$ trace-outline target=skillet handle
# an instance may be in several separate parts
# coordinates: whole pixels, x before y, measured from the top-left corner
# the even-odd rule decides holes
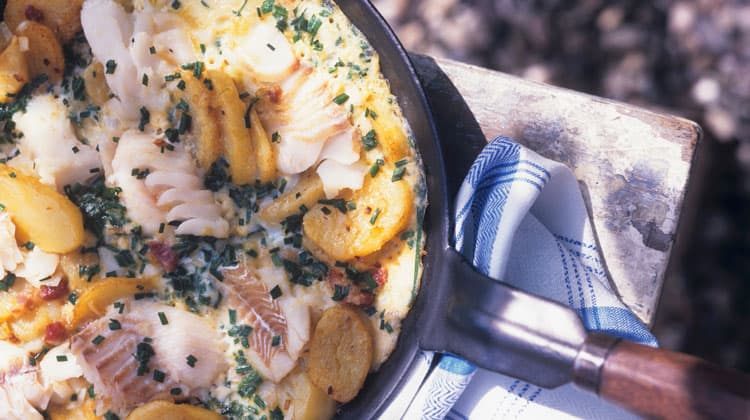
[[[578,362],[574,371],[574,381],[580,386],[596,392],[603,398],[630,410],[650,418],[677,419],[711,419],[715,418],[738,419],[750,419],[750,376],[717,366],[699,358],[680,353],[646,346],[623,340],[613,342],[599,334],[591,334],[584,345],[579,358],[590,359],[583,356],[599,346],[599,350],[610,347],[604,354],[603,362],[598,373],[598,381],[592,381],[591,372]]]

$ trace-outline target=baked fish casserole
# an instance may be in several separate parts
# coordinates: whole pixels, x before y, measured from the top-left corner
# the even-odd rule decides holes
[[[388,359],[419,286],[423,240],[420,220],[426,204],[423,171],[406,121],[379,68],[379,55],[331,0],[7,0],[0,29],[0,419],[283,419],[326,419],[358,394],[367,376]]]

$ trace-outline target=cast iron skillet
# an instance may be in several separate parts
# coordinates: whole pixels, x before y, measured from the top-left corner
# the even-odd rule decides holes
[[[442,85],[433,95],[438,114],[432,114],[410,59],[394,34],[368,0],[338,0],[337,5],[364,34],[378,53],[382,72],[387,79],[412,130],[424,167],[429,205],[423,219],[426,243],[421,286],[409,315],[404,319],[397,347],[379,371],[369,376],[356,399],[340,408],[339,417],[356,419],[377,418],[398,391],[420,348],[455,354],[491,371],[511,373],[519,379],[547,388],[553,388],[572,381],[580,387],[649,417],[689,418],[745,418],[750,406],[750,377],[683,354],[650,348],[600,334],[587,334],[576,313],[562,305],[518,291],[478,273],[452,248],[449,238],[452,231],[451,201],[473,158],[486,143],[471,113],[458,95],[444,94],[455,90],[433,63],[434,72],[425,72],[426,86]],[[517,317],[515,330],[503,317],[510,313]],[[440,143],[436,126],[449,135]],[[428,58],[417,58],[421,65],[430,64]],[[506,307],[498,308],[498,302],[505,302]],[[444,156],[451,156],[447,167]]]

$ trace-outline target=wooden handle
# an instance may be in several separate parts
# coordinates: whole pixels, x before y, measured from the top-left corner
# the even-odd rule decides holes
[[[607,357],[602,368],[599,385],[600,396],[626,408],[650,418],[675,419],[750,419],[750,376],[736,371],[725,369],[701,359],[683,354],[641,345],[626,341],[621,341],[614,346]]]

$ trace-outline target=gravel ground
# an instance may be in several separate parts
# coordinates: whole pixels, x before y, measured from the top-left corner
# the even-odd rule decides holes
[[[746,0],[643,1],[555,0],[373,0],[409,50],[456,59],[545,82],[680,115],[697,121],[706,131],[695,173],[690,186],[694,194],[687,203],[676,259],[666,282],[654,330],[663,346],[702,356],[721,364],[750,372],[750,233],[750,3]]]

